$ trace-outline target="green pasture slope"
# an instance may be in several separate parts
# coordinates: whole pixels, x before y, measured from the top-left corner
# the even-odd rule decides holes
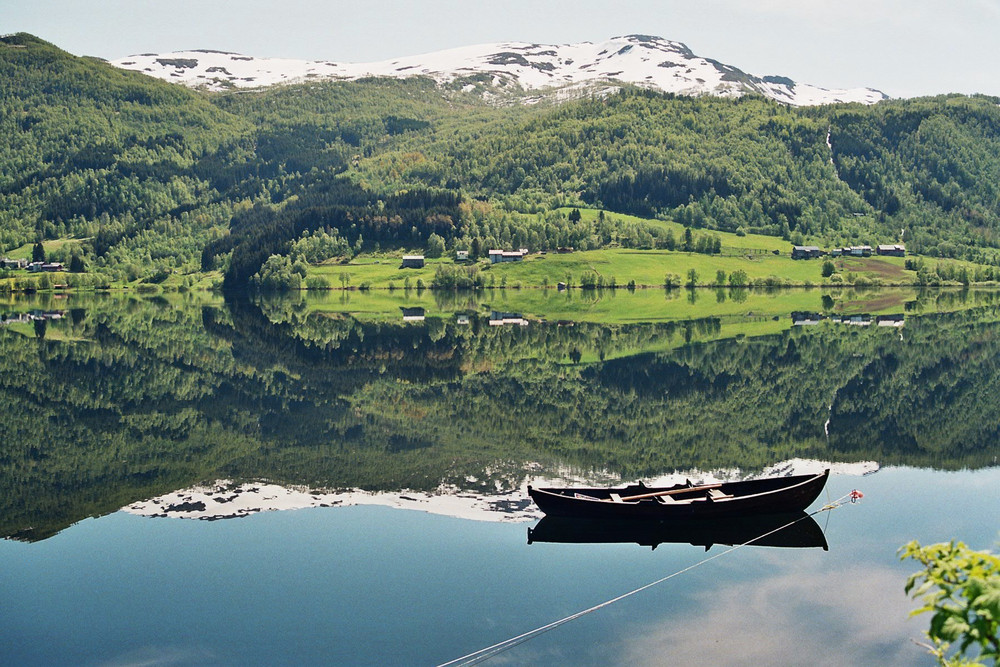
[[[722,254],[744,254],[748,251],[755,252],[770,252],[776,250],[786,254],[790,253],[790,243],[780,237],[755,234],[747,234],[742,236],[729,232],[710,230],[692,229],[692,233],[696,236],[706,234],[719,237],[722,243]],[[604,211],[604,216],[625,222],[639,223],[656,227],[671,232],[679,242],[684,240],[685,227],[678,222],[645,218],[629,215]],[[579,210],[582,221],[596,221],[603,211],[591,209],[563,207],[557,210],[566,215],[575,210]]]
[[[523,261],[492,265],[482,258],[478,262],[484,281],[497,287],[555,287],[560,281],[576,287],[584,275],[590,273],[600,276],[607,285],[612,279],[619,288],[633,281],[637,287],[660,287],[669,273],[679,277],[681,284],[687,284],[690,270],[697,272],[697,286],[716,286],[717,271],[724,271],[726,280],[735,272],[743,271],[749,281],[773,279],[775,283],[787,286],[834,285],[858,281],[885,286],[914,285],[917,273],[905,268],[906,259],[900,257],[834,258],[791,260],[791,243],[778,237],[699,230],[692,230],[695,237],[709,235],[720,239],[722,252],[712,255],[674,250],[641,250],[616,247],[569,253],[530,253]],[[442,258],[428,259],[423,269],[402,269],[401,262],[402,252],[360,255],[348,262],[334,261],[309,268],[309,276],[323,276],[332,288],[367,286],[374,288],[403,287],[407,279],[414,288],[419,280],[429,288],[439,265],[456,265],[450,250]],[[604,213],[617,219],[654,225],[671,231],[679,243],[683,242],[685,228],[680,223]],[[968,261],[923,257],[929,269],[939,264],[947,264],[974,270],[978,265]],[[822,277],[822,267],[826,259],[834,262],[836,278]],[[582,219],[595,219],[601,211],[580,209]],[[350,278],[343,283],[344,273]],[[412,249],[418,255],[422,249]]]
[[[714,286],[719,269],[725,273],[726,279],[735,272],[743,270],[749,281],[772,278],[784,285],[818,285],[828,282],[821,274],[823,262],[818,260],[790,260],[790,246],[786,245],[783,256],[768,252],[744,255],[728,254],[724,245],[722,254],[710,255],[678,251],[611,248],[563,254],[553,253],[528,255],[523,261],[491,265],[483,259],[478,262],[484,281],[498,287],[556,287],[560,281],[576,287],[586,273],[595,273],[607,284],[613,279],[619,288],[633,281],[637,287],[658,287],[664,285],[667,274],[678,276],[683,284],[687,284],[690,269],[696,272],[698,286]],[[308,276],[323,276],[333,288],[343,287],[342,274],[349,276],[348,287],[357,287],[365,283],[372,288],[402,287],[408,279],[413,287],[419,278],[429,288],[439,265],[457,265],[451,256],[428,260],[422,269],[402,269],[400,256],[360,255],[348,263],[330,263],[309,267]],[[916,272],[904,270],[904,258],[871,257],[871,258],[838,260],[839,270],[887,285],[907,285],[915,283]]]

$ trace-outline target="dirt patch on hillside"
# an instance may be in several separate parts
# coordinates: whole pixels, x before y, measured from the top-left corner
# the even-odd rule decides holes
[[[841,258],[835,261],[835,265],[838,271],[870,274],[874,274],[881,278],[892,280],[899,280],[905,277],[905,271],[903,267],[879,258],[872,257],[870,258]]]

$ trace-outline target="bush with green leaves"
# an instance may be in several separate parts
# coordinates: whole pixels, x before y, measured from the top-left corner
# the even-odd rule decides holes
[[[330,283],[324,276],[313,276],[306,279],[306,289],[311,290],[326,290],[330,289]]]
[[[330,258],[352,255],[351,247],[347,240],[339,235],[337,229],[320,229],[311,234],[308,229],[291,245],[290,254],[294,259],[301,259],[310,264],[318,264]]]
[[[445,241],[441,236],[435,233],[431,233],[428,238],[426,245],[426,254],[428,258],[437,258],[441,257],[445,250]]]
[[[731,273],[728,280],[730,287],[743,287],[747,285],[749,281],[747,273],[742,270],[738,270]]]
[[[266,261],[258,273],[252,277],[253,286],[262,291],[275,291],[298,290],[302,288],[302,282],[306,275],[306,267],[301,261],[293,262],[288,256],[276,255],[271,255]]]
[[[481,288],[485,285],[477,265],[464,266],[458,266],[443,264],[438,264],[431,285],[433,289],[470,289]]]
[[[930,627],[926,634],[933,643],[927,647],[941,665],[962,666],[996,664],[1000,656],[1000,556],[971,549],[961,542],[952,541],[923,547],[915,540],[900,548],[900,558],[918,561],[924,568],[909,577],[905,586],[905,592],[924,604],[911,614],[932,613]],[[948,655],[957,641],[957,647],[952,656]]]

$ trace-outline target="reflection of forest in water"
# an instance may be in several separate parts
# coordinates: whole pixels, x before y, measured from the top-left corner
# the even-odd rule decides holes
[[[85,516],[114,510],[133,501],[217,478],[255,478],[327,488],[432,489],[443,483],[481,492],[517,487],[526,470],[599,470],[635,479],[691,467],[757,469],[795,456],[952,468],[995,464],[1000,413],[991,394],[1000,377],[1000,294],[953,292],[947,297],[965,309],[933,314],[921,302],[906,304],[905,326],[852,326],[826,315],[803,327],[802,312],[782,315],[778,334],[745,336],[731,318],[612,325],[569,321],[496,322],[514,314],[458,304],[455,313],[371,322],[340,314],[311,313],[297,298],[257,305],[244,301],[111,297],[21,302],[2,308],[0,398],[0,534],[39,539]]]

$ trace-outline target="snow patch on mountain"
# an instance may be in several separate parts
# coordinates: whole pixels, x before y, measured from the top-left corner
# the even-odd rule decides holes
[[[588,42],[565,45],[547,45],[516,42],[470,46],[372,63],[344,63],[274,58],[259,58],[233,53],[204,50],[135,55],[112,61],[116,66],[185,85],[219,91],[234,88],[248,88],[326,80],[353,80],[374,76],[402,78],[424,75],[443,85],[496,98],[498,92],[519,95],[523,101],[537,100],[540,92],[562,91],[562,97],[574,97],[595,83],[607,89],[617,82],[683,95],[713,95],[733,98],[754,92],[791,105],[812,105],[842,102],[876,103],[888,96],[869,88],[832,90],[795,82],[786,77],[750,75],[735,67],[696,55],[684,44],[650,36],[629,35],[595,43]]]

